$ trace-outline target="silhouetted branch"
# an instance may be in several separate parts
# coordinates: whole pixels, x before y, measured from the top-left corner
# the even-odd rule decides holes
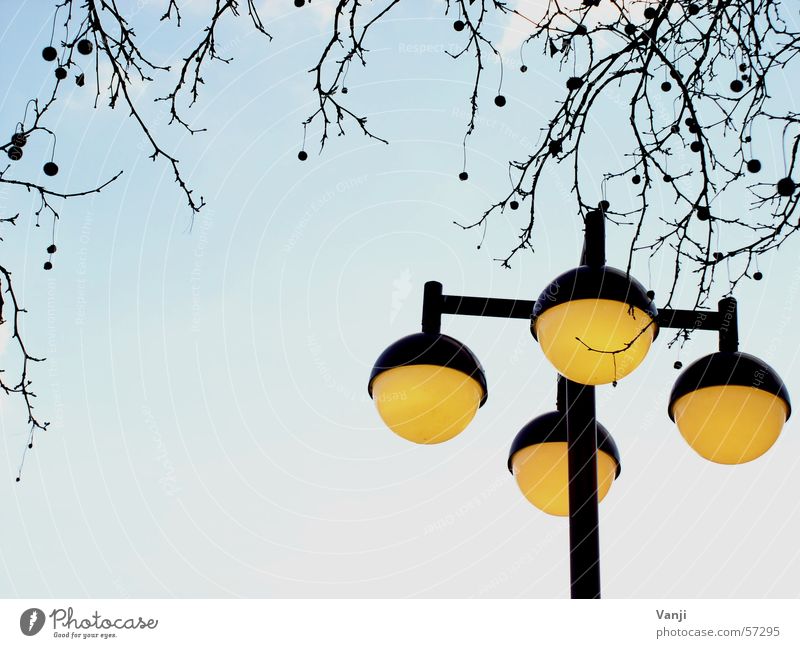
[[[372,133],[366,126],[367,118],[359,115],[347,108],[337,96],[344,91],[344,78],[352,61],[356,60],[366,66],[364,41],[371,28],[393,8],[401,0],[388,0],[376,14],[365,21],[360,28],[356,26],[356,19],[363,7],[359,0],[339,0],[335,10],[331,37],[324,48],[318,64],[310,70],[315,79],[314,90],[317,95],[318,107],[303,123],[306,127],[320,117],[322,121],[322,132],[320,140],[320,149],[324,147],[329,136],[328,130],[331,125],[335,125],[339,135],[345,135],[344,124],[349,119],[356,123],[364,135],[387,144],[386,140]],[[330,82],[323,79],[330,60],[340,54],[342,59],[335,59]]]
[[[0,171],[0,184],[38,194],[41,203],[33,212],[38,226],[42,214],[58,221],[60,214],[52,199],[73,200],[103,191],[119,178],[122,171],[98,185],[87,189],[57,191],[38,179],[16,176],[14,162],[22,157],[26,148],[39,146],[51,151],[50,160],[43,169],[46,176],[56,175],[59,170],[54,160],[56,134],[47,124],[64,84],[73,79],[78,86],[83,86],[94,67],[94,108],[104,99],[112,109],[123,106],[123,117],[131,117],[151,147],[150,159],[163,159],[171,169],[175,183],[184,196],[192,217],[206,204],[202,197],[197,198],[184,175],[178,158],[162,145],[135,98],[132,86],[169,78],[173,75],[171,66],[157,62],[147,54],[129,21],[128,13],[135,8],[128,3],[118,4],[117,0],[55,0],[51,41],[41,55],[55,66],[55,82],[44,98],[34,97],[27,102],[23,116],[13,129],[12,140],[0,145],[0,151],[12,161]],[[168,102],[171,123],[176,122],[193,134],[205,129],[191,127],[179,108],[183,95],[188,95],[187,109],[197,102],[203,71],[211,61],[227,63],[232,59],[220,55],[217,43],[218,28],[227,16],[238,17],[240,2],[236,0],[214,0],[207,23],[198,42],[191,46],[174,78],[173,90],[159,100]],[[16,343],[22,359],[20,379],[0,381],[0,386],[7,395],[20,395],[27,406],[30,428],[29,447],[36,431],[46,429],[47,424],[34,417],[29,374],[30,364],[43,360],[28,353],[18,324],[20,315],[26,311],[19,306],[12,282],[12,271],[0,265],[1,294],[7,297],[5,302],[0,295],[0,325],[12,325],[12,338]],[[176,29],[181,26],[182,18],[177,0],[165,0],[165,9],[160,21],[174,21]],[[246,12],[256,30],[271,39],[260,17],[254,0],[245,0]],[[10,302],[14,309],[14,316],[4,321],[2,308]],[[18,225],[20,214],[0,220],[0,224]],[[48,249],[51,258],[56,249],[55,241],[51,240]],[[101,81],[100,69],[108,69],[110,76]],[[93,62],[94,66],[77,63],[80,57]],[[53,265],[49,259],[44,265],[45,270],[52,269]]]
[[[597,207],[600,179],[605,191],[632,181],[636,193],[631,205],[617,204],[606,214],[614,223],[631,226],[628,272],[638,256],[671,255],[674,274],[664,306],[669,306],[686,272],[696,280],[696,307],[706,303],[721,263],[729,269],[728,293],[743,279],[752,277],[751,267],[760,255],[779,248],[799,227],[796,216],[797,153],[800,142],[799,117],[768,92],[771,85],[791,83],[800,40],[792,3],[779,0],[554,0],[516,8],[495,0],[449,0],[444,3],[444,16],[458,15],[453,26],[464,42],[458,50],[446,53],[455,59],[470,53],[476,61],[463,144],[474,131],[483,88],[482,74],[487,54],[503,59],[486,25],[507,19],[528,30],[522,46],[541,43],[541,55],[575,71],[564,74],[565,94],[541,125],[542,136],[526,158],[509,162],[513,188],[472,222],[460,225],[463,229],[486,228],[497,213],[524,203],[527,209],[515,246],[499,260],[506,267],[521,250],[532,250],[536,226],[549,227],[549,221],[537,219],[546,172],[556,165],[569,164],[576,210],[582,214]],[[338,4],[330,40],[315,70],[321,107],[341,94],[340,82],[352,58],[366,64],[363,36],[383,14],[375,15],[370,3],[342,0]],[[612,100],[625,107],[629,141],[621,167],[606,158],[589,171],[578,162],[592,132],[591,122]],[[753,183],[752,179],[768,172],[752,154],[752,132],[769,130],[783,134],[786,164],[784,175]],[[728,215],[715,207],[720,197],[737,186],[751,192],[751,209]],[[331,122],[343,133],[342,117],[354,114],[348,111],[324,116],[323,145]],[[656,197],[669,196],[667,207],[653,208]],[[690,159],[678,170],[676,160],[683,162],[687,151]],[[334,79],[328,86],[319,82],[322,77]],[[728,248],[714,249],[718,240]],[[342,29],[345,14],[350,28]]]

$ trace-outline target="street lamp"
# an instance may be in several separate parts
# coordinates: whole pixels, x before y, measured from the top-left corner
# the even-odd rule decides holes
[[[487,399],[486,379],[480,363],[465,345],[440,332],[442,314],[529,319],[532,333],[558,372],[557,410],[535,418],[520,431],[511,447],[508,465],[526,499],[547,513],[569,517],[571,598],[600,598],[598,505],[620,473],[620,455],[608,431],[596,421],[595,385],[614,383],[631,373],[642,362],[660,328],[718,331],[720,350],[691,364],[679,377],[671,393],[667,412],[691,447],[702,456],[718,463],[736,464],[756,459],[772,446],[792,411],[787,389],[775,371],[760,359],[738,351],[737,302],[731,297],[720,299],[717,311],[657,309],[643,287],[628,274],[605,265],[604,206],[586,214],[584,247],[579,267],[562,274],[549,284],[536,301],[445,295],[439,282],[425,283],[421,332],[402,339],[383,351],[371,373],[368,389],[384,422],[398,435],[419,443],[440,443],[460,433]]]
[[[369,394],[375,400],[380,416],[389,428],[401,437],[420,444],[435,444],[451,439],[462,431],[471,421],[479,407],[487,400],[486,381],[482,367],[472,352],[452,337],[436,333],[421,332],[400,339],[385,350],[375,363],[368,385]]]
[[[692,364],[679,377],[670,395],[669,414],[690,446],[700,455],[714,462],[725,464],[740,464],[758,458],[774,444],[791,412],[791,407],[787,389],[778,375],[769,365],[752,355],[736,352],[720,352],[705,356]]]
[[[606,266],[583,265],[561,275],[552,281],[536,301],[531,318],[531,332],[541,345],[543,353],[560,374],[578,383],[593,385],[612,383],[632,372],[643,361],[658,330],[656,322],[657,310],[639,282],[617,269]]]
[[[546,513],[559,516],[569,516],[568,480],[568,438],[566,417],[560,410],[538,416],[524,426],[514,439],[509,452],[508,467],[514,476],[523,495],[535,506]],[[597,423],[597,497],[600,502],[607,494],[613,482],[620,473],[620,457],[615,443],[605,427]]]

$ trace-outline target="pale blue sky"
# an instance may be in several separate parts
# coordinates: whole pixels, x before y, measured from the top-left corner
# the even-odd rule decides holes
[[[50,125],[59,133],[55,187],[85,187],[125,168],[122,179],[99,196],[63,205],[53,272],[42,272],[48,229],[33,227],[29,198],[0,186],[0,212],[25,215],[2,244],[4,263],[13,268],[25,304],[28,345],[49,362],[33,369],[38,411],[53,422],[29,456],[22,485],[13,483],[26,429],[19,402],[1,400],[0,595],[12,597],[311,596],[505,596],[564,597],[568,595],[567,524],[531,508],[504,467],[509,443],[525,421],[554,407],[555,376],[523,322],[446,318],[442,329],[469,345],[486,367],[490,397],[469,428],[452,442],[432,447],[412,446],[383,427],[365,389],[369,369],[382,348],[418,328],[423,283],[442,280],[446,292],[534,299],[549,280],[577,261],[582,225],[559,172],[553,172],[536,233],[536,251],[504,270],[491,258],[505,253],[521,223],[512,212],[492,223],[484,248],[450,222],[471,220],[508,185],[505,161],[526,152],[564,79],[530,52],[526,76],[512,59],[506,69],[507,108],[496,109],[497,65],[487,66],[479,129],[469,146],[470,182],[458,182],[470,64],[441,55],[441,45],[459,42],[436,2],[399,12],[374,34],[369,68],[350,71],[349,95],[390,147],[360,137],[334,138],[322,156],[309,144],[310,160],[297,162],[302,120],[313,106],[311,68],[326,37],[318,11],[295,10],[288,1],[270,14],[271,44],[249,31],[244,18],[224,32],[235,63],[211,67],[192,119],[210,132],[191,138],[172,128],[143,95],[142,109],[160,121],[155,130],[177,153],[192,184],[210,203],[188,232],[189,215],[165,165],[150,162],[141,136],[121,111],[93,110],[90,84],[62,95]],[[677,373],[663,333],[641,368],[616,387],[598,391],[599,417],[621,448],[623,471],[600,510],[604,595],[612,597],[794,597],[800,573],[800,438],[793,418],[771,452],[747,466],[715,466],[692,453],[666,415],[666,398]],[[781,256],[761,260],[765,280],[739,288],[741,348],[773,363],[794,394],[800,382],[797,244],[792,242]],[[38,54],[50,35],[42,3],[0,4],[4,58],[0,70],[2,124],[12,129],[28,96],[49,89],[53,70]],[[172,60],[187,49],[193,22],[180,32],[164,24],[153,30],[162,3],[146,3],[136,19],[157,60]],[[613,101],[592,126],[596,139],[583,162],[591,169],[621,154]],[[671,277],[667,260],[635,264],[634,275],[663,295]],[[684,363],[716,349],[715,335],[699,333],[679,357]],[[609,262],[624,266],[627,231],[609,230]],[[40,168],[45,146],[32,141],[21,164]],[[730,196],[719,207],[740,210],[741,196]],[[693,285],[687,282],[683,304],[690,307]],[[761,154],[768,172],[775,150]],[[611,201],[631,200],[623,188]]]

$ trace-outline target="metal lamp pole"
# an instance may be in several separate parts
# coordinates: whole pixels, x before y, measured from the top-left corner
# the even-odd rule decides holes
[[[568,477],[571,599],[600,599],[600,556],[597,487],[597,448],[595,386],[574,382],[559,374],[557,388],[557,409],[565,414],[568,440]],[[441,282],[430,281],[425,283],[422,318],[422,331],[426,333],[440,333],[442,314],[521,319],[530,320],[535,301],[452,295],[444,295]],[[737,304],[735,298],[720,299],[717,311],[659,309],[657,323],[660,328],[713,330],[719,332],[719,350],[734,352],[738,350]],[[580,264],[599,267],[605,265],[605,215],[600,209],[586,214],[584,245]]]

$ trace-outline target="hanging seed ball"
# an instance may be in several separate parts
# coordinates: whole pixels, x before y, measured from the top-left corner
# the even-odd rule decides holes
[[[673,124],[670,129],[671,133],[676,134],[680,132],[680,126],[677,124]]]
[[[52,254],[56,252],[57,248],[55,244],[50,244],[47,248],[47,252],[50,254]]]
[[[723,254],[719,252],[714,252],[713,254],[713,258],[718,261],[723,259]]]
[[[55,77],[59,80],[67,79],[65,78],[68,76],[67,71],[66,69],[60,66],[55,70]]]
[[[696,211],[698,220],[702,221],[706,221],[710,219],[710,209],[706,206],[697,206]]]
[[[743,74],[741,77],[742,81],[749,82],[750,80],[750,75],[746,74]]]
[[[44,270],[51,270],[53,266],[51,262],[50,261],[46,261],[43,266]]]
[[[454,30],[459,32],[464,30],[465,26],[464,20],[463,22],[461,19],[454,21],[453,26]]]
[[[15,480],[16,482],[20,482],[20,478],[18,476]]]
[[[735,92],[740,92],[743,90],[744,86],[741,80],[735,79],[730,84],[730,89]]]
[[[29,443],[28,446],[29,449],[32,449],[33,448],[33,444],[31,443]]]
[[[753,173],[757,173],[761,170],[762,166],[760,160],[756,159],[752,159],[747,162],[747,168],[748,172]]]
[[[644,15],[645,19],[651,20],[655,18],[657,15],[657,10],[653,7],[647,7],[644,11]]]
[[[54,176],[58,173],[59,167],[53,162],[48,162],[43,166],[43,170],[46,176]]]
[[[675,361],[673,367],[678,370],[682,368],[682,366],[683,366],[681,361]]]
[[[23,155],[23,152],[21,148],[17,146],[11,146],[7,151],[7,157],[13,161],[17,161],[21,159]]]
[[[519,206],[519,205],[518,201],[514,200],[511,200],[509,204],[510,209],[515,210],[517,210]]]
[[[741,63],[738,67],[739,71],[744,72],[747,70],[747,66],[745,63]]]
[[[555,155],[561,153],[562,149],[562,144],[560,140],[551,141],[548,145],[548,147],[550,154]]]
[[[81,74],[77,75],[75,79],[76,85],[79,87],[83,87],[85,84],[85,76],[82,72]]]
[[[348,94],[348,88],[346,87],[342,87],[342,91],[341,89],[342,94]]]
[[[505,96],[501,95],[497,95],[494,100],[495,105],[499,107],[502,107],[506,105],[506,100]]]
[[[672,89],[672,85],[669,81],[664,81],[660,86],[662,91],[667,92],[671,90]]]
[[[747,136],[744,138],[744,142],[747,143],[751,142],[752,139],[751,136]]]
[[[294,5],[299,8],[304,6],[305,2],[305,0],[294,0]]]
[[[300,161],[304,161],[308,159],[308,155],[306,151],[302,150],[298,152],[297,156]]]
[[[695,16],[696,15],[700,12],[700,8],[697,4],[693,3],[690,3],[688,7],[688,11],[689,15]]]
[[[580,24],[574,29],[574,34],[579,35],[585,35],[589,32],[588,31],[585,25],[581,24]]]
[[[77,49],[79,53],[83,55],[90,55],[93,49],[93,43],[87,39],[81,39],[77,44]]]
[[[759,281],[763,278],[763,274],[759,271],[756,271],[753,276],[754,280]]]
[[[465,171],[463,171],[459,173],[459,176],[458,176],[461,181],[466,181],[468,178],[469,177],[467,172]]]
[[[687,117],[684,122],[687,127],[691,127],[696,125],[696,123],[694,119],[690,117]]]
[[[632,176],[631,180],[633,184],[640,184],[641,180],[641,176],[638,174],[636,174]]]
[[[693,141],[690,145],[690,149],[694,152],[700,152],[702,149],[702,143],[698,141]]]
[[[629,23],[625,25],[624,30],[625,33],[630,36],[634,35],[636,33],[637,29],[635,25],[631,23]]]
[[[578,77],[569,77],[566,82],[566,88],[572,91],[580,89],[583,84],[583,80]]]
[[[604,212],[608,211],[610,207],[610,205],[609,201],[605,200],[601,200],[598,204],[598,209],[599,209]]]
[[[524,73],[527,72],[527,66],[523,64],[523,65],[520,66],[520,72]]]
[[[796,184],[791,178],[787,177],[779,180],[776,186],[778,194],[785,197],[791,196],[794,192],[796,188]]]
[[[653,300],[655,296],[655,292],[652,290],[648,290],[646,294],[648,298],[648,299]]]
[[[672,182],[673,179],[671,175],[667,174],[666,173],[663,177],[664,182]]]
[[[57,50],[51,46],[46,46],[42,51],[42,56],[44,60],[49,61],[54,61],[57,57]]]
[[[16,146],[20,147],[24,147],[27,142],[27,135],[21,132],[17,132],[12,135],[11,142]]]

